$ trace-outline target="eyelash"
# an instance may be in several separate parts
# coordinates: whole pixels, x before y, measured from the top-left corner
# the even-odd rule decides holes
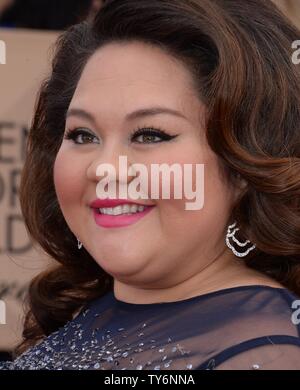
[[[158,137],[162,138],[161,139],[160,141],[146,142],[136,142],[139,144],[145,144],[160,143],[165,141],[169,141],[177,137],[179,135],[172,136],[168,134],[163,130],[158,128],[154,129],[153,127],[149,127],[145,126],[146,127],[142,127],[135,130],[131,133],[131,139],[135,138],[142,135]],[[86,136],[87,135],[91,137],[92,138],[97,138],[97,137],[88,131],[81,128],[77,128],[72,130],[68,130],[65,136],[64,135],[64,139],[71,140],[76,144],[85,144],[85,142],[76,142],[77,137],[80,135]],[[89,142],[87,143],[91,143],[93,142]]]

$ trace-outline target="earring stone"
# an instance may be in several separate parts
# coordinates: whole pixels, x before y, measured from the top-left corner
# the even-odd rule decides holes
[[[257,246],[254,244],[246,250],[244,252],[240,251],[240,248],[243,248],[247,246],[245,245],[252,244],[248,239],[244,242],[240,242],[235,236],[236,232],[240,230],[237,226],[237,224],[235,221],[232,225],[228,226],[227,232],[225,240],[226,241],[226,245],[231,249],[235,256],[240,257],[244,257],[248,255],[250,251],[254,250]],[[233,243],[236,244],[237,248],[233,246]]]
[[[81,249],[83,245],[79,239],[77,237],[78,245],[78,249],[80,250]]]

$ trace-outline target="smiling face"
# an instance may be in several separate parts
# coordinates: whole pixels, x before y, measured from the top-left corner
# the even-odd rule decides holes
[[[205,108],[194,91],[192,77],[184,65],[159,48],[139,42],[125,43],[111,43],[99,49],[90,59],[84,69],[71,102],[66,122],[65,134],[71,130],[71,138],[64,138],[55,162],[54,173],[55,186],[60,206],[67,223],[74,235],[78,237],[86,249],[100,266],[117,280],[129,284],[157,288],[174,285],[195,275],[225,249],[224,233],[234,197],[234,190],[230,188],[219,168],[217,156],[212,152],[206,141],[204,121]],[[155,205],[150,212],[136,222],[124,227],[106,228],[96,224],[91,202],[96,199],[96,187],[100,178],[96,175],[97,165],[105,163],[113,164],[118,175],[119,156],[127,156],[128,165],[139,163],[150,169],[151,164],[205,164],[205,199],[203,209],[193,211],[185,210],[186,199],[171,199],[159,199],[152,199],[148,192],[149,200],[138,203]],[[129,115],[141,109],[146,110],[155,107],[165,107],[178,113],[143,112],[135,115]],[[144,133],[133,134],[139,129],[155,129],[155,134]],[[164,131],[167,135],[160,135],[159,130]]]

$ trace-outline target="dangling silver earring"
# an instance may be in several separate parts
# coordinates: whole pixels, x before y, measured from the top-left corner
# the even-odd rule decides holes
[[[252,243],[248,240],[244,241],[246,242],[241,242],[235,237],[235,233],[241,229],[237,228],[236,227],[237,223],[235,221],[232,225],[228,226],[226,237],[226,241],[225,239],[227,245],[237,257],[243,257],[247,256],[249,252],[256,248],[256,245],[254,244],[250,247],[244,252],[240,252],[237,250],[235,248],[230,242],[230,238],[235,243],[241,248],[245,247],[247,244],[251,244]]]
[[[81,249],[83,245],[77,237],[78,245],[78,249]]]

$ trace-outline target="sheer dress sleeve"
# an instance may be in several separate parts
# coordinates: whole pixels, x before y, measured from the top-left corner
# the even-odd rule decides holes
[[[240,353],[235,354],[225,360],[216,367],[217,370],[246,370],[250,369],[255,370],[300,370],[300,345],[292,344],[275,344],[271,343],[268,345],[257,346]]]

